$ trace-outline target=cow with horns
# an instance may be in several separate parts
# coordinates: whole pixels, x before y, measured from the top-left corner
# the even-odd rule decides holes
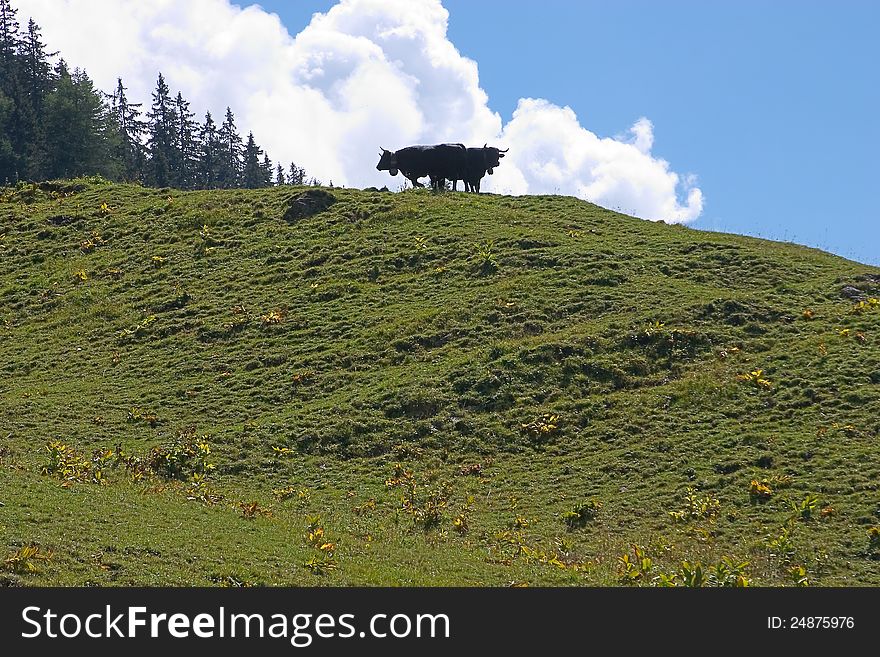
[[[451,180],[455,191],[458,179],[464,181],[465,191],[479,192],[481,180],[487,172],[491,175],[508,149],[502,150],[485,145],[481,148],[466,148],[461,144],[440,144],[428,146],[423,145],[406,147],[397,151],[392,151],[382,148],[376,170],[387,170],[393,176],[400,172],[413,183],[413,187],[425,187],[418,179],[425,176],[429,176],[433,190],[444,189],[446,180]]]
[[[463,179],[467,166],[467,151],[463,144],[441,144],[426,146],[427,145],[410,146],[393,152],[382,148],[377,170],[388,170],[393,177],[400,171],[416,187],[424,187],[418,180],[420,177],[429,176],[433,188],[438,189],[446,179],[453,180],[454,186],[457,179]]]
[[[465,191],[480,192],[480,185],[482,178],[487,174],[492,175],[495,167],[500,166],[500,158],[504,157],[509,148],[503,150],[485,145],[481,148],[467,148],[467,164],[464,181],[465,187]]]

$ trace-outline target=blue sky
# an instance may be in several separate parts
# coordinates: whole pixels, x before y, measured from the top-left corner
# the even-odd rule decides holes
[[[792,241],[818,247],[866,263],[880,264],[880,227],[875,196],[878,167],[880,88],[878,82],[880,3],[793,1],[664,2],[630,1],[611,2],[466,0],[443,0],[449,14],[448,37],[463,55],[478,62],[480,86],[489,94],[488,106],[508,121],[520,97],[538,97],[574,109],[582,125],[600,136],[618,136],[643,115],[654,123],[654,155],[667,160],[675,171],[695,173],[705,198],[703,213],[690,226]],[[303,29],[315,11],[324,12],[336,3],[320,0],[262,1],[262,8],[278,14],[292,35]]]

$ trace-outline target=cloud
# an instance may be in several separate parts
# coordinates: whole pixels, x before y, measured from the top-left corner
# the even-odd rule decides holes
[[[581,126],[573,110],[568,107],[559,107],[542,99],[521,99],[510,122],[504,128],[500,139],[506,145],[512,145],[510,152],[493,176],[492,188],[518,194],[541,192],[572,195],[649,219],[663,219],[669,222],[686,222],[695,219],[702,211],[703,198],[693,176],[682,177],[670,170],[667,162],[652,156],[653,126],[647,118],[641,118],[631,127],[629,140],[602,138]],[[683,203],[678,200],[679,191],[686,197]]]
[[[201,119],[207,109],[220,120],[227,104],[232,107],[240,130],[251,130],[272,158],[285,164],[293,161],[324,182],[354,186],[400,183],[375,169],[379,147],[398,148],[408,144],[459,141],[477,146],[489,141],[511,149],[493,176],[484,179],[484,190],[508,193],[567,193],[646,218],[688,222],[701,214],[703,199],[693,176],[678,176],[665,161],[652,155],[654,125],[646,118],[639,119],[622,138],[601,138],[582,126],[572,110],[541,99],[522,98],[511,120],[504,126],[479,83],[477,63],[461,54],[447,36],[448,13],[439,0],[342,0],[325,14],[316,14],[303,30],[292,37],[278,17],[254,5],[242,8],[225,0],[18,0],[19,18],[35,17],[50,48],[60,50],[71,65],[84,67],[99,87],[110,92],[121,75],[131,98],[148,104],[158,72],[162,71],[173,91],[181,90]]]

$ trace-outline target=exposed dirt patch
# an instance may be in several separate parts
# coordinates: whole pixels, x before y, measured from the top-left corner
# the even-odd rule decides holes
[[[283,216],[286,221],[291,222],[318,214],[326,210],[337,201],[336,197],[332,194],[322,189],[315,189],[306,191],[288,200],[286,204],[287,208]]]

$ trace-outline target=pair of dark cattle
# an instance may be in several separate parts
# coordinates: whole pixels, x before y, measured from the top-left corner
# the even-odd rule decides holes
[[[488,173],[492,174],[495,167],[500,166],[500,160],[509,149],[501,150],[485,145],[481,148],[467,148],[462,144],[440,144],[427,146],[423,145],[406,147],[397,151],[389,151],[383,148],[377,170],[387,170],[393,176],[400,172],[413,183],[413,187],[424,187],[417,179],[426,176],[430,177],[432,187],[436,190],[443,188],[446,180],[451,180],[454,191],[458,180],[464,180],[465,191],[480,192],[480,180]]]

